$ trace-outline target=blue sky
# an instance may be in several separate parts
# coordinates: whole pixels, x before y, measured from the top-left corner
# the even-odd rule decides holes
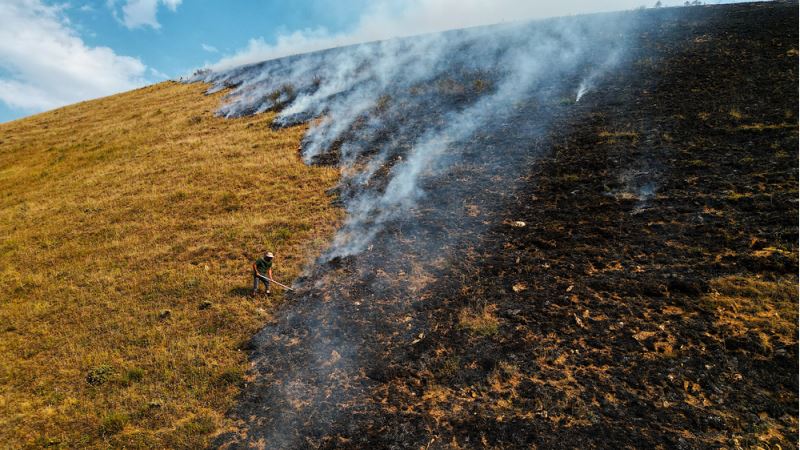
[[[512,20],[635,8],[653,3],[636,0],[562,0],[558,2],[522,0],[266,0],[0,0],[0,123],[67,104],[120,92],[186,74],[202,66],[217,69],[296,53],[366,41]],[[666,5],[678,5],[683,1],[661,1]]]
[[[246,47],[249,39],[257,37],[271,38],[291,30],[324,27],[328,29],[342,29],[350,26],[356,14],[347,14],[341,5],[345,5],[351,13],[356,10],[358,2],[343,2],[337,7],[335,1],[317,0],[214,2],[206,0],[180,2],[175,11],[161,6],[157,12],[158,29],[148,24],[128,29],[124,23],[114,19],[114,14],[105,1],[86,2],[93,8],[89,11],[83,11],[80,7],[68,9],[67,14],[72,22],[76,24],[87,44],[95,46],[109,46],[120,54],[135,56],[142,60],[145,64],[173,77],[220,59],[221,55]],[[121,10],[116,15],[121,18]]]

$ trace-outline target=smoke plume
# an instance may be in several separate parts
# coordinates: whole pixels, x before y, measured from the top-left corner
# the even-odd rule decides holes
[[[364,44],[280,59],[218,72],[202,72],[195,78],[215,84],[214,90],[235,86],[218,113],[230,117],[281,109],[274,126],[287,126],[315,119],[303,141],[303,158],[309,163],[334,155],[344,172],[343,191],[348,218],[329,252],[330,257],[351,255],[364,249],[387,221],[407,214],[420,198],[431,194],[420,185],[423,179],[437,176],[459,160],[458,147],[472,138],[476,130],[496,126],[521,102],[535,102],[543,107],[556,109],[561,101],[578,91],[578,99],[618,63],[622,50],[626,14],[610,17],[601,16],[499,25]],[[423,123],[414,118],[426,116],[433,109],[439,120]],[[612,39],[600,45],[598,36]],[[389,174],[380,171],[391,165]]]
[[[359,401],[376,382],[363,378],[380,360],[380,351],[360,344],[384,336],[387,342],[407,342],[427,332],[424,319],[394,320],[399,317],[413,317],[417,296],[431,278],[426,273],[447,265],[448,248],[465,248],[493,223],[483,220],[482,210],[503,208],[503,201],[530,166],[549,151],[547,141],[554,118],[568,116],[573,108],[584,108],[584,101],[576,105],[576,93],[603,89],[603,79],[626,62],[626,41],[636,13],[622,13],[487,26],[363,44],[276,59],[220,71],[199,71],[193,79],[213,83],[212,91],[230,89],[218,113],[227,118],[278,110],[273,127],[311,123],[302,143],[302,156],[307,163],[337,165],[343,173],[337,195],[347,212],[346,221],[325,253],[297,285],[299,302],[283,311],[275,324],[259,332],[254,363],[264,383],[252,388],[251,396],[258,413],[241,413],[255,418],[246,434],[253,442],[263,439],[274,448],[290,448],[303,445],[301,434],[310,430],[319,435],[338,427],[352,434],[353,419],[341,404],[362,412]],[[347,279],[334,273],[344,266]]]

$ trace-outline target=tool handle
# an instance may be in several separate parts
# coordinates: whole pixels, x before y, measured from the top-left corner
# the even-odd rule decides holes
[[[293,291],[295,290],[292,288],[276,281],[274,279],[268,278],[270,281],[288,290]]]

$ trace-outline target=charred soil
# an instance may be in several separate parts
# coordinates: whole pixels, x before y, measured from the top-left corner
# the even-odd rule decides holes
[[[797,295],[798,248],[797,3],[764,3],[648,11],[661,25],[641,32],[634,42],[634,60],[576,103],[560,110],[544,137],[535,130],[538,105],[523,105],[511,114],[506,127],[488,130],[471,145],[471,157],[439,181],[469,200],[459,204],[433,198],[382,232],[367,252],[315,265],[277,316],[252,341],[253,373],[233,414],[242,428],[219,436],[215,444],[230,447],[260,445],[270,448],[668,448],[797,446],[798,386]],[[497,155],[526,168],[521,176],[507,177],[503,170],[487,170]],[[442,234],[450,236],[447,247],[431,249],[423,244]],[[470,193],[471,185],[493,185],[491,189]]]

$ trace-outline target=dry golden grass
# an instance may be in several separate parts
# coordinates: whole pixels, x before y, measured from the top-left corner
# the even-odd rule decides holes
[[[736,120],[740,120],[746,117],[745,116],[741,111],[740,111],[736,108],[731,108],[728,113],[730,117]]]
[[[638,133],[631,131],[605,131],[605,130],[598,133],[598,136],[606,138],[613,137],[617,137],[634,138],[638,137]]]
[[[478,335],[487,336],[493,335],[497,333],[499,325],[499,319],[495,316],[496,305],[492,304],[481,307],[479,310],[471,307],[465,307],[459,312],[458,321],[460,327]]]
[[[725,326],[738,336],[753,331],[759,334],[768,348],[769,342],[774,339],[785,345],[796,345],[796,338],[798,331],[798,311],[797,307],[798,285],[797,277],[791,276],[775,280],[765,280],[750,276],[731,275],[712,280],[711,285],[713,292],[704,298],[704,304],[710,309],[716,311],[719,324]]]
[[[609,144],[613,144],[621,141],[626,142],[634,142],[638,140],[638,133],[634,131],[611,131],[603,130],[598,133],[598,137],[603,138],[605,143]]]
[[[736,128],[740,130],[753,131],[778,130],[781,129],[788,129],[797,128],[797,124],[789,123],[778,123],[768,124],[757,122],[758,123],[747,124],[741,125]]]
[[[279,297],[251,299],[243,295],[251,288],[250,267],[252,257],[267,249],[276,252],[275,278],[291,282],[305,261],[323,247],[342,217],[323,192],[335,184],[338,174],[334,169],[305,167],[296,150],[305,127],[270,131],[271,114],[231,120],[212,117],[221,95],[204,96],[205,85],[167,82],[103,99],[78,104],[0,126],[0,418],[0,440],[4,447],[195,448],[208,444],[210,436],[228,426],[224,413],[234,400],[246,369],[246,355],[236,349],[265,322]]]

